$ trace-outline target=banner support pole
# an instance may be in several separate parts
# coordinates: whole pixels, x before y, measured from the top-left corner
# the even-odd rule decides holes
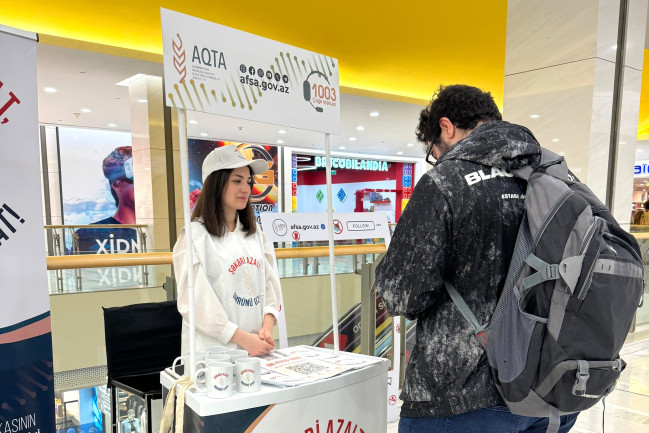
[[[190,345],[189,350],[190,354],[188,363],[189,365],[189,372],[185,371],[185,375],[189,374],[192,379],[194,376],[196,367],[195,356],[195,296],[193,266],[193,242],[191,228],[191,215],[190,204],[189,181],[188,152],[186,128],[186,115],[184,109],[178,108],[178,126],[180,145],[181,173],[183,198],[183,207],[186,247],[186,261],[188,285],[189,315],[189,339]]]
[[[331,290],[332,314],[332,321],[335,355],[338,356],[339,352],[339,334],[338,325],[337,298],[334,247],[333,211],[332,188],[332,182],[330,146],[330,134],[325,132],[326,177],[327,189],[327,207],[328,221],[329,251],[330,272]]]

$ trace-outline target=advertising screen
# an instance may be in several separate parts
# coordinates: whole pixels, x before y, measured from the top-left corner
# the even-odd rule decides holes
[[[73,225],[136,224],[131,137],[130,133],[123,132],[74,128],[59,128],[59,139],[61,166],[63,217],[64,224]],[[124,253],[137,251],[137,237],[135,229],[115,228],[82,228],[77,230],[79,253]],[[70,237],[66,241],[66,250],[71,251],[72,243]]]

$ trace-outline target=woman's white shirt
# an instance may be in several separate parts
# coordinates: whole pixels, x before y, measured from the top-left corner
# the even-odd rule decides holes
[[[196,351],[214,345],[236,348],[236,344],[229,342],[237,328],[250,333],[256,333],[262,327],[264,314],[272,314],[277,319],[279,314],[280,284],[275,267],[274,249],[258,225],[255,235],[246,236],[241,223],[237,220],[237,228],[231,233],[228,229],[223,237],[211,236],[201,222],[195,221],[191,226],[194,254],[193,265],[195,297]],[[185,231],[184,227],[173,249],[173,262],[177,281],[178,299],[178,309],[183,318],[182,345],[182,354],[189,350],[189,308]]]

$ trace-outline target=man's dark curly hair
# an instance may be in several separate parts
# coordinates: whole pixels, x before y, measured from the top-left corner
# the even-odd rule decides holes
[[[439,121],[442,117],[448,118],[457,128],[469,130],[475,128],[479,121],[502,120],[501,114],[489,92],[484,92],[478,88],[465,85],[451,85],[446,87],[442,86],[434,94],[429,105],[421,113],[416,133],[418,140],[424,143],[430,142],[438,145],[441,132]]]

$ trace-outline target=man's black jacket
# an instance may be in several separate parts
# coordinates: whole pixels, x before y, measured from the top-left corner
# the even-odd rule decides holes
[[[492,379],[485,353],[465,321],[452,302],[443,285],[444,280],[451,282],[463,297],[481,323],[488,323],[504,284],[518,230],[524,211],[525,181],[513,177],[511,171],[539,160],[540,146],[527,128],[501,121],[493,121],[479,126],[440,157],[435,167],[426,173],[418,183],[395,231],[389,250],[377,269],[377,287],[391,315],[403,315],[410,319],[417,319],[416,343],[407,366],[406,379],[401,396],[403,403],[401,417],[446,416],[468,412],[496,404],[501,401]]]

